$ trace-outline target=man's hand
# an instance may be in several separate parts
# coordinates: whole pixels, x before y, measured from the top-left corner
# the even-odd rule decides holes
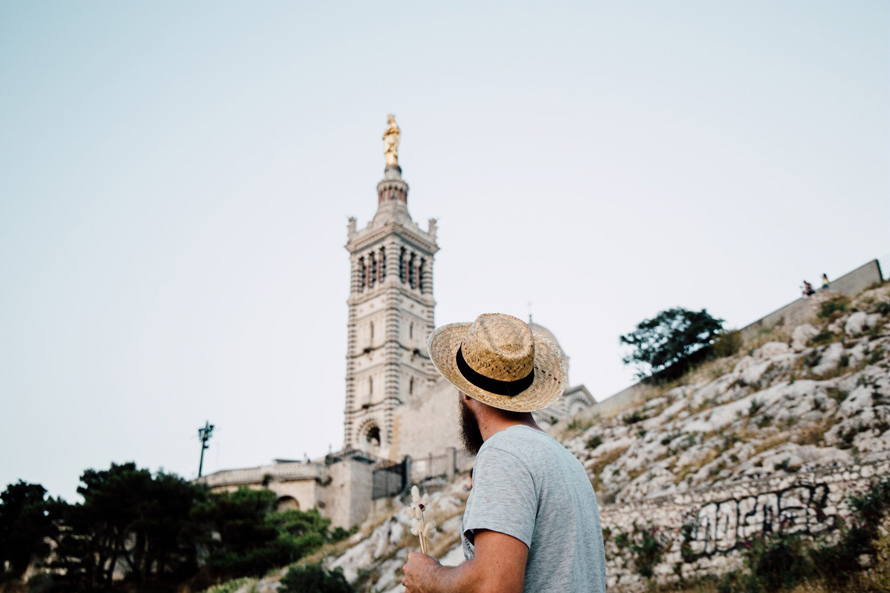
[[[407,563],[403,566],[404,577],[401,583],[405,586],[408,593],[427,593],[431,590],[427,588],[423,584],[435,582],[434,572],[440,567],[439,562],[433,558],[425,554],[419,553],[409,553]]]
[[[488,530],[478,530],[475,537],[475,559],[467,561],[456,567],[444,567],[436,560],[424,554],[414,553],[409,554],[407,563],[403,567],[404,576],[402,583],[406,588],[407,593],[522,593],[524,585],[524,576],[528,554],[528,549],[524,543],[517,539],[505,534]]]

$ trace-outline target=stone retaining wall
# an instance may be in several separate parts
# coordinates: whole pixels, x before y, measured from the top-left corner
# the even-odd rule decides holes
[[[684,578],[707,574],[718,575],[741,566],[740,545],[754,536],[776,530],[781,520],[784,531],[815,536],[836,529],[839,517],[849,516],[847,501],[848,494],[863,490],[877,477],[890,475],[890,454],[860,464],[805,468],[794,474],[778,472],[776,476],[729,486],[621,504],[604,505],[601,510],[606,550],[609,590],[639,591],[645,589],[647,580],[636,573],[635,558],[627,542],[641,539],[646,531],[663,541],[665,552],[661,562],[654,567],[655,579],[661,582],[675,581],[681,573]],[[680,548],[685,542],[694,559],[683,560]]]

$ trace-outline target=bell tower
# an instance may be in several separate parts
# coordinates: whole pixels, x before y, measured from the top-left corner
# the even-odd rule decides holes
[[[377,185],[378,207],[375,215],[365,228],[357,230],[356,218],[349,218],[347,248],[350,255],[351,282],[348,303],[348,328],[344,446],[362,449],[382,457],[388,456],[393,434],[393,414],[396,408],[424,391],[438,377],[426,351],[426,340],[434,328],[433,270],[434,254],[438,251],[435,219],[430,219],[427,230],[422,230],[412,219],[407,209],[408,185],[402,178],[398,158],[400,131],[392,114],[383,138],[386,163],[383,179]]]

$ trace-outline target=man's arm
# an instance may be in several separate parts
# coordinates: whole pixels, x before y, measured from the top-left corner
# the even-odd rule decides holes
[[[409,554],[407,563],[403,568],[405,576],[403,582],[408,593],[521,593],[524,585],[524,577],[528,554],[528,548],[523,542],[511,536],[499,532],[487,530],[477,530],[474,539],[475,559],[467,561],[456,567],[444,567],[434,559],[424,554],[414,553]]]

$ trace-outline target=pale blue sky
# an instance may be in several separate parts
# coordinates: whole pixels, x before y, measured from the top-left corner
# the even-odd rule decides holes
[[[525,316],[532,300],[536,320],[554,331],[571,357],[571,376],[601,399],[632,382],[632,370],[622,366],[618,335],[667,306],[705,307],[738,328],[796,297],[801,278],[833,277],[889,252],[888,3],[803,1],[463,3],[422,7],[415,3],[177,2],[6,2],[0,5],[0,463],[0,487],[21,477],[71,499],[83,469],[131,460],[191,477],[198,471],[197,429],[207,418],[218,426],[204,467],[210,471],[323,453],[342,442],[348,273],[346,216],[355,215],[363,226],[374,213],[386,114],[395,112],[402,130],[401,159],[415,221],[438,217],[441,250],[436,260],[437,323],[464,321],[491,310]]]

